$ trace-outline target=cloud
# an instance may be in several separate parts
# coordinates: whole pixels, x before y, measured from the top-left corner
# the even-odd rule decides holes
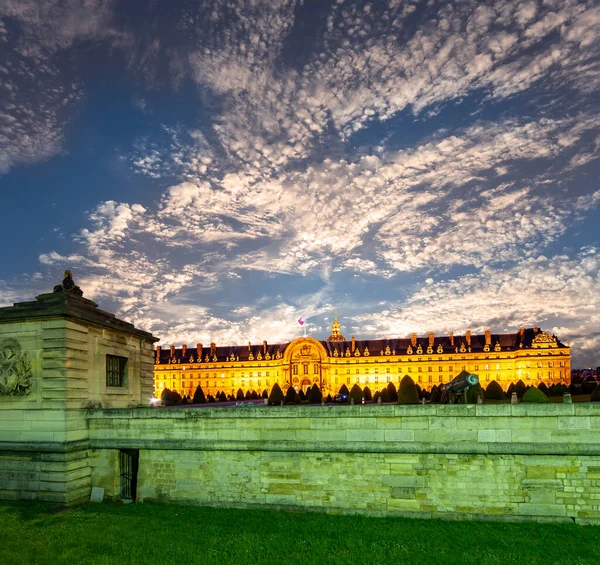
[[[0,173],[5,173],[15,165],[32,163],[47,159],[63,149],[65,127],[83,95],[81,86],[70,78],[71,71],[63,65],[58,56],[76,43],[110,38],[114,43],[122,43],[126,37],[112,26],[112,3],[101,0],[88,0],[83,3],[77,0],[51,0],[40,2],[33,0],[0,0],[0,42],[4,44],[0,54]]]
[[[582,248],[575,256],[557,255],[550,257],[540,256],[524,260],[512,268],[485,267],[478,272],[422,286],[402,303],[388,306],[385,313],[375,312],[355,317],[353,321],[371,335],[405,337],[412,332],[424,334],[431,330],[439,333],[472,331],[481,332],[490,327],[493,332],[515,331],[520,327],[540,326],[557,334],[562,341],[571,341],[574,352],[574,365],[579,366],[597,362],[596,352],[600,342],[598,323],[600,319],[600,306],[597,299],[600,289],[600,253],[597,248]]]

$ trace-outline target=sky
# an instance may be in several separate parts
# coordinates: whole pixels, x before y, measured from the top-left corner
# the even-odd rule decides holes
[[[162,344],[285,342],[301,335],[296,319],[306,318],[309,336],[326,339],[336,306],[345,338],[405,337],[415,333],[510,332],[538,325],[572,345],[573,367],[600,366],[600,115],[600,3],[596,0],[387,1],[315,0],[148,0],[0,0],[0,181],[1,211],[0,307],[50,291],[69,268],[88,299],[160,338]]]

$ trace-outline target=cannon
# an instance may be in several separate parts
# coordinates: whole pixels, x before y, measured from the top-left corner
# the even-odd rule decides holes
[[[462,393],[464,396],[464,402],[466,405],[466,396],[469,389],[479,383],[479,379],[477,375],[473,374],[464,374],[456,377],[448,383],[440,387],[441,391],[441,403],[450,403],[452,393],[458,394]]]

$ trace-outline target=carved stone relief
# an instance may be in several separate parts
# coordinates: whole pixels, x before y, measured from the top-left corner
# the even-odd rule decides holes
[[[0,395],[7,395],[20,396],[29,395],[31,391],[31,379],[32,375],[31,366],[27,353],[22,351],[20,343],[15,338],[6,338],[0,341]]]

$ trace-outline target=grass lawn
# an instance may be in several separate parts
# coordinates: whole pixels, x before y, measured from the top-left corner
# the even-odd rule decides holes
[[[481,522],[460,522],[283,512],[272,510],[241,510],[153,504],[119,505],[111,503],[83,505],[62,513],[53,513],[53,505],[38,503],[20,502],[16,503],[0,503],[0,561],[1,565],[46,563],[51,564],[107,564],[158,563],[183,565],[189,563],[286,563],[318,564],[333,563],[379,564],[413,563],[496,564],[503,563],[528,564],[600,564],[600,527],[570,524],[552,524]]]

